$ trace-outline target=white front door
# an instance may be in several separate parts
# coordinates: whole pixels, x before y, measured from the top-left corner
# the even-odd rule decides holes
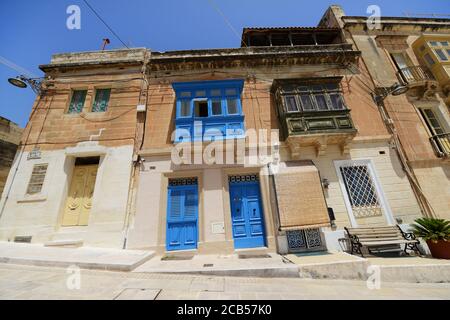
[[[380,224],[378,223],[393,225],[395,224],[392,214],[374,170],[371,160],[346,160],[342,161],[335,161],[335,165],[341,188],[349,216],[350,221],[353,227],[357,227],[361,224]]]

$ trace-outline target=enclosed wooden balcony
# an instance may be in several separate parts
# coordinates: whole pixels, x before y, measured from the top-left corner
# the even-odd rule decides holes
[[[342,153],[348,153],[349,144],[355,135],[357,131],[354,126],[351,118],[349,109],[343,110],[318,111],[314,112],[302,112],[286,115],[280,118],[282,122],[283,134],[286,138],[286,142],[289,146],[292,153],[296,154],[301,147],[314,146],[318,155],[323,155],[329,145],[340,145]]]
[[[355,136],[357,131],[351,118],[350,111],[345,105],[341,93],[338,79],[334,78],[330,79],[312,80],[305,82],[294,83],[290,82],[276,82],[275,87],[278,116],[280,123],[281,131],[280,135],[289,147],[291,152],[294,157],[298,155],[302,147],[315,147],[318,155],[324,155],[329,145],[339,145],[343,153],[348,153],[349,145]]]

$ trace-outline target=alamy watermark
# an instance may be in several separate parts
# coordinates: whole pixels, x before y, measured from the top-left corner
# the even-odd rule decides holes
[[[216,129],[206,129],[203,134],[197,136],[191,137],[190,130],[178,129],[172,133],[172,140],[176,142],[171,151],[171,160],[174,165],[241,165],[245,167],[265,166],[269,165],[272,173],[277,173],[280,158],[279,151],[279,130],[275,129],[270,130],[264,129],[249,129],[244,132],[228,131],[226,135]],[[194,123],[194,132],[203,132],[203,123],[200,121]]]
[[[375,289],[377,290],[381,288],[381,269],[379,266],[375,265],[371,265],[367,267],[368,280],[367,278],[366,283],[367,287],[370,291]]]
[[[81,28],[81,10],[79,6],[77,5],[71,5],[67,7],[66,12],[69,16],[67,18],[66,23],[66,27],[70,30],[80,30]]]
[[[81,272],[80,268],[76,265],[70,265],[66,270],[66,274],[67,272],[68,276],[66,280],[66,286],[68,290],[80,290],[81,288]]]
[[[367,24],[368,31],[369,30],[377,30],[381,29],[381,8],[377,5],[369,5],[367,8],[366,13],[371,15],[367,18],[366,24]]]

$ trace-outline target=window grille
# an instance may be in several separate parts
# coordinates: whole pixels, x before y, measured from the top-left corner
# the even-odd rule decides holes
[[[192,185],[196,185],[198,184],[198,180],[197,177],[193,177],[189,178],[183,178],[169,179],[169,186],[179,186]]]
[[[382,215],[382,211],[380,201],[375,186],[374,182],[371,176],[367,165],[361,165],[344,166],[340,167],[340,171],[342,175],[353,213],[356,218],[376,216]]]
[[[323,245],[319,228],[310,229],[289,231],[286,232],[289,250],[294,252],[297,251],[302,251],[310,249],[312,250],[315,249],[319,250],[323,249]]]

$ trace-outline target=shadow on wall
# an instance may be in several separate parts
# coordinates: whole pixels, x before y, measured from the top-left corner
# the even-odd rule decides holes
[[[389,151],[390,163],[393,164],[393,168],[397,176],[398,177],[403,179],[406,175],[405,170],[404,172],[403,167],[396,150],[391,147],[389,147]]]

